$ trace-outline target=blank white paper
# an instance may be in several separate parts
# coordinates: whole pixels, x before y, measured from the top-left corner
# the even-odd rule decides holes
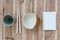
[[[43,30],[56,30],[56,12],[43,12]]]

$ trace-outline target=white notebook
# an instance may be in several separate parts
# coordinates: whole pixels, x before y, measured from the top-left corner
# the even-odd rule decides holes
[[[43,30],[56,30],[56,12],[43,12]]]

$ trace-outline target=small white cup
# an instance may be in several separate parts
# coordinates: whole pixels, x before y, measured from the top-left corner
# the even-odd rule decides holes
[[[25,15],[24,16],[22,19],[22,22],[25,28],[29,29],[33,29],[35,27],[37,19],[36,15],[33,13],[28,13]]]

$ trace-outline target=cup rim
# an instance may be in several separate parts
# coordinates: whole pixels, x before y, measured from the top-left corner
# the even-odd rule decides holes
[[[37,20],[37,16],[35,14],[31,13],[27,13],[27,14],[23,16],[22,21],[23,24],[25,28],[29,29],[33,29],[35,27]],[[27,15],[34,15],[35,21],[34,25],[30,28],[26,25],[25,25],[24,21],[24,17]]]
[[[4,26],[9,27],[13,25],[14,23],[14,17],[10,14],[5,14],[2,19],[2,24],[4,24]],[[5,24],[3,21],[3,20],[6,15],[10,15],[13,19],[13,23],[12,23],[9,25]]]

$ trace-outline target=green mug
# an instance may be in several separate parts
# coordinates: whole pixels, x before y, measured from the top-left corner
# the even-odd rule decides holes
[[[8,27],[12,26],[14,23],[14,19],[12,15],[11,14],[7,14],[3,16],[3,24]]]

